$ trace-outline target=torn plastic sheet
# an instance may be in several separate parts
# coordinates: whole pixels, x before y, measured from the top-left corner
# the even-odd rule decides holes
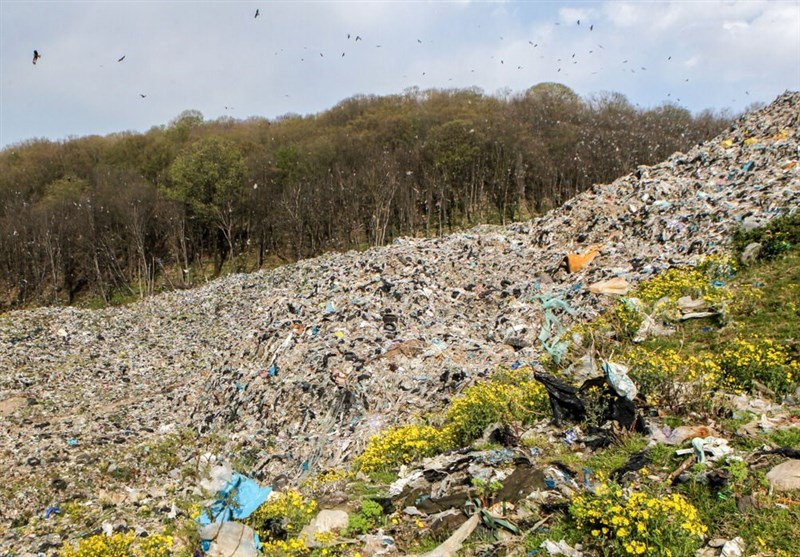
[[[573,316],[578,313],[570,307],[564,299],[557,295],[548,298],[542,295],[534,295],[531,300],[540,302],[544,313],[544,321],[538,339],[541,343],[543,347],[553,358],[554,362],[558,364],[566,353],[568,348],[568,343],[562,339],[565,329],[560,319],[553,311],[559,310]]]
[[[234,472],[223,488],[218,491],[216,500],[197,517],[196,522],[202,526],[206,526],[212,523],[220,523],[239,520],[247,518],[267,500],[273,490],[271,486],[262,487],[254,480],[241,474]],[[204,551],[208,550],[211,544],[210,540],[203,540],[202,544]],[[261,547],[257,534],[254,539],[256,547]]]

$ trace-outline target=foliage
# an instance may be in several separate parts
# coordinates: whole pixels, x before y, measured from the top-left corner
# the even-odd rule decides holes
[[[547,414],[549,408],[547,395],[544,386],[533,378],[530,368],[522,367],[515,370],[500,369],[487,381],[467,388],[451,402],[445,413],[445,426],[456,445],[466,445],[479,438],[490,424],[498,422],[503,425],[520,426],[529,424]]]
[[[263,542],[261,549],[264,554],[279,557],[298,557],[310,555],[311,551],[302,539],[292,538],[287,540],[278,540]]]
[[[389,429],[371,438],[364,451],[355,461],[359,469],[367,473],[390,470],[427,456],[431,456],[453,447],[468,444],[481,436],[487,426],[493,423],[517,427],[526,425],[547,414],[549,406],[546,391],[542,384],[534,380],[529,367],[522,367],[515,370],[499,369],[489,380],[466,388],[446,409],[442,428],[426,425],[408,425]]]
[[[800,377],[800,361],[791,355],[785,346],[769,338],[760,338],[756,337],[751,339],[737,338],[724,345],[718,356],[718,364],[720,368],[721,374],[726,381],[738,388],[752,392],[755,382],[759,382],[776,394],[781,395],[789,393]]]
[[[503,484],[497,480],[488,481],[474,476],[471,480],[471,484],[475,489],[475,494],[483,507],[488,507],[491,503],[497,493],[503,488]]]
[[[352,534],[364,534],[377,528],[383,520],[383,509],[379,504],[372,500],[364,499],[361,503],[357,512],[349,515],[348,532]]]
[[[687,267],[674,267],[655,277],[639,285],[633,294],[646,303],[653,303],[665,297],[676,302],[680,297],[687,296],[703,299],[711,305],[716,306],[731,298],[730,291],[724,288],[724,280],[730,279],[736,272],[735,264],[728,257],[709,257],[695,268]]]
[[[432,426],[414,424],[389,429],[370,438],[364,451],[356,460],[357,468],[366,473],[397,468],[403,464],[407,464],[420,458],[437,454],[450,446],[450,438],[447,433]]]
[[[755,380],[779,396],[790,392],[800,374],[800,362],[790,354],[786,347],[768,338],[745,339],[737,337],[720,344],[713,350],[687,352],[672,348],[660,348],[653,350],[637,347],[628,350],[624,357],[631,367],[630,375],[650,404],[672,412],[680,411],[703,410],[703,405],[711,401],[707,393],[716,390],[734,392],[753,391]]]
[[[706,410],[705,405],[711,400],[705,395],[712,390],[722,387],[733,387],[733,384],[725,382],[719,365],[710,352],[688,353],[672,348],[653,350],[637,347],[629,350],[623,357],[630,365],[630,376],[639,387],[641,395],[645,397],[649,404],[671,412],[682,412]]]
[[[707,528],[700,520],[698,510],[679,494],[654,496],[641,491],[626,492],[615,484],[600,484],[593,494],[582,494],[573,499],[569,512],[588,545],[596,548],[604,555],[646,555],[670,557],[690,557],[700,545]]]
[[[787,253],[792,247],[800,245],[800,210],[771,220],[765,226],[749,230],[739,229],[734,236],[734,247],[737,253],[741,254],[746,246],[752,243],[758,243],[762,246],[758,256],[759,260],[769,261]]]
[[[94,535],[80,540],[74,545],[65,544],[60,551],[61,557],[170,557],[173,541],[171,537],[157,534],[142,538],[137,538],[132,530],[126,533],[117,532],[110,536],[102,534]]]
[[[90,303],[89,295],[106,305],[205,280],[209,274],[253,269],[319,253],[388,243],[400,235],[433,234],[477,224],[520,219],[555,206],[595,183],[606,183],[642,164],[652,164],[712,136],[727,124],[727,118],[704,113],[695,117],[674,105],[641,110],[618,93],[583,100],[565,85],[544,82],[516,95],[490,96],[479,90],[409,90],[396,96],[355,96],[318,115],[282,117],[271,122],[257,117],[244,122],[206,121],[198,111],[185,111],[169,124],[141,134],[125,133],[58,142],[32,141],[0,151],[0,285],[3,308],[46,303]]]
[[[294,537],[312,520],[317,507],[316,502],[305,498],[298,490],[288,490],[273,495],[246,519],[246,523],[254,529],[262,541],[269,543],[289,540]]]

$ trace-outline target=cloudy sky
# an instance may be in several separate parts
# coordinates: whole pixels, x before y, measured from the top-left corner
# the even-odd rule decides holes
[[[559,81],[585,96],[607,91],[623,92],[632,103],[648,108],[671,100],[695,112],[706,108],[740,110],[754,102],[768,102],[785,90],[800,90],[800,0],[730,1],[491,2],[331,1],[68,1],[0,0],[0,148],[32,138],[57,139],[130,130],[141,131],[167,123],[185,109],[198,109],[206,119],[262,117],[272,118],[289,113],[310,114],[322,111],[351,96],[397,94],[412,86],[422,89],[478,87],[488,94],[518,93],[540,82]],[[42,55],[36,66],[32,62],[34,48]]]

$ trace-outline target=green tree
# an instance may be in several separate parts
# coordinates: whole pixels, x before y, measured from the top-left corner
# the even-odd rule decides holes
[[[241,231],[244,220],[244,188],[245,162],[237,146],[231,141],[217,137],[207,137],[195,143],[177,157],[170,168],[169,174],[172,184],[171,194],[183,202],[193,215],[208,230],[214,226],[221,234],[224,241],[218,247],[220,258],[220,268],[227,255],[234,255],[234,240]]]

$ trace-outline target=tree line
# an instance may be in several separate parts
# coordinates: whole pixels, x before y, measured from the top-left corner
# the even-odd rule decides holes
[[[487,95],[477,89],[427,90],[410,89],[396,96],[354,96],[319,114],[239,121],[227,118],[206,122],[198,111],[185,111],[169,124],[141,133],[123,133],[58,141],[32,140],[2,150],[0,159],[0,310],[34,304],[72,303],[87,292],[110,304],[119,298],[144,297],[161,288],[184,287],[224,272],[240,272],[336,250],[382,245],[401,235],[440,234],[477,223],[518,221],[556,206],[594,183],[609,182],[643,164],[652,164],[717,134],[732,121],[729,115],[705,111],[696,115],[672,103],[641,110],[617,92],[582,98],[563,85],[545,82],[518,94]]]

